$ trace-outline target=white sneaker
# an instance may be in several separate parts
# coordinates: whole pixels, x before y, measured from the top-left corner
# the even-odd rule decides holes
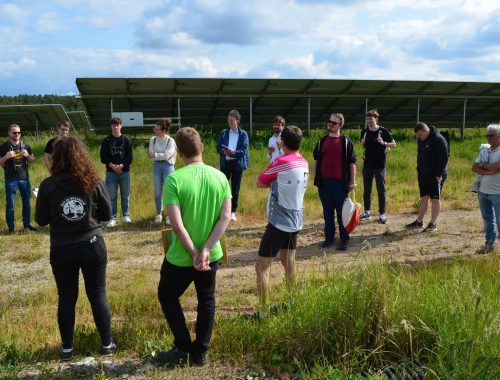
[[[124,223],[130,224],[131,223],[132,223],[130,216],[124,216],[123,219]]]
[[[360,220],[370,220],[371,218],[371,214],[370,210],[365,210],[360,216]]]
[[[379,223],[382,224],[386,224],[387,222],[387,218],[385,214],[383,213],[384,214],[380,214],[379,217]]]
[[[155,225],[156,224],[158,224],[162,222],[162,216],[161,214],[157,214],[154,220]]]
[[[236,214],[237,213],[233,212],[231,214],[231,221],[236,221],[237,219]]]
[[[116,225],[116,221],[115,219],[111,219],[106,225],[106,227],[111,228],[115,227]]]
[[[166,216],[165,219],[165,223],[169,225],[170,225],[170,221],[169,216]]]

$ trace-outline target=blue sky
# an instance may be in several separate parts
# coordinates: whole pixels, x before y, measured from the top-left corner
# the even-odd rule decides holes
[[[43,0],[0,0],[0,95],[35,94],[74,94],[78,92],[74,82],[77,77],[207,77],[437,80],[500,82],[500,2],[488,0],[465,1],[453,0],[400,0],[396,1],[380,0],[251,0],[242,1],[206,0]]]

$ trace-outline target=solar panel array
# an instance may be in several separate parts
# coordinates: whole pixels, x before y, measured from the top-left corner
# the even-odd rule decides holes
[[[270,123],[274,115],[283,115],[289,123],[303,124],[324,122],[331,112],[342,112],[345,116],[347,125],[363,125],[365,109],[377,108],[380,112],[382,125],[407,126],[414,125],[417,119],[433,124],[460,127],[465,113],[465,126],[470,127],[481,123],[496,122],[500,119],[500,83],[417,81],[299,79],[211,79],[187,78],[77,78],[76,83],[90,119],[96,128],[108,128],[112,112],[143,112],[145,119],[155,120],[163,117],[180,115],[182,125],[225,125],[229,110],[238,109],[243,117],[242,123]]]

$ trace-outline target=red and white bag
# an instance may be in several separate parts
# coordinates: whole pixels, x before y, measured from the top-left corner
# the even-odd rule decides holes
[[[343,203],[342,212],[342,220],[344,227],[348,233],[352,233],[360,221],[360,214],[359,209],[360,211],[361,205],[355,202],[355,195],[353,191],[353,196],[354,202],[348,195]]]

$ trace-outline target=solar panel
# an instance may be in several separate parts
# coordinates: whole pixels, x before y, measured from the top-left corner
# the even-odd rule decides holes
[[[332,111],[344,113],[347,125],[363,125],[365,109],[377,108],[381,114],[380,119],[382,125],[407,126],[414,125],[419,115],[421,121],[443,125],[460,127],[463,121],[464,105],[466,99],[466,112],[465,125],[470,126],[482,123],[497,122],[500,118],[500,83],[420,81],[309,79],[253,79],[231,78],[77,78],[76,83],[90,119],[96,129],[108,129],[111,112],[142,112],[145,120],[156,120],[166,116],[175,117],[180,113],[182,125],[202,124],[224,126],[227,122],[227,112],[232,109],[238,109],[242,115],[242,123],[270,124],[275,115],[281,114],[290,122],[301,124],[323,122]]]

